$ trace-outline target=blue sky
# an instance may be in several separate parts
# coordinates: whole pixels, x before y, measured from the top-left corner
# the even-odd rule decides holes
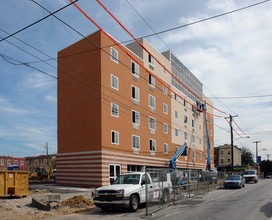
[[[255,146],[252,142],[257,140],[262,141],[259,145],[259,154],[266,158],[268,153],[272,159],[272,97],[246,98],[225,98],[231,97],[271,95],[272,81],[272,30],[272,1],[232,14],[159,35],[167,45],[203,84],[205,94],[212,99],[216,107],[230,114],[238,116],[235,120],[243,131],[252,138],[248,139],[239,138],[235,133],[235,142],[239,147],[246,146],[255,154]],[[57,81],[37,71],[22,65],[14,65],[9,62],[19,64],[15,60],[7,59],[9,63],[0,57],[0,154],[17,156],[34,155],[45,153],[44,144],[48,142],[50,153],[57,153]],[[56,19],[52,16],[47,19],[15,35],[16,39],[12,37],[5,41],[0,42],[0,53],[36,67],[52,75],[57,77],[57,64],[54,59],[47,61],[51,66],[39,61],[36,57],[40,59],[49,59],[46,55],[40,53],[21,42],[27,43],[53,58],[57,58],[57,52],[83,38]],[[206,18],[253,4],[259,2],[255,0],[234,1],[198,0],[187,1],[183,0],[148,0],[128,0],[156,32],[160,31]],[[2,31],[13,33],[49,14],[31,1],[27,0],[0,1],[0,38],[8,35]],[[102,2],[137,38],[154,33],[135,12],[126,0],[103,0]],[[94,0],[79,0],[78,5],[103,28],[110,34],[121,42],[131,39],[108,15]],[[86,36],[98,30],[97,28],[72,6],[55,14]],[[229,127],[224,118],[215,119],[215,146],[226,143],[230,143]],[[36,1],[52,12],[68,4],[69,0],[41,1]],[[146,39],[157,49],[162,52],[168,49],[158,37],[154,36]],[[17,48],[27,50],[32,56]],[[215,97],[226,97],[223,99],[216,99]],[[238,128],[234,125],[235,129],[241,134]]]

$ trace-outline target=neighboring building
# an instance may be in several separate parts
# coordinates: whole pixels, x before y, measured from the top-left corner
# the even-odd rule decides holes
[[[217,166],[217,170],[219,171],[230,170],[232,169],[232,162],[231,149],[231,145],[225,144],[224,145],[218,146],[216,150],[215,151],[215,166]],[[241,149],[234,145],[233,150],[233,166],[241,166]]]
[[[0,170],[7,170],[8,166],[14,165],[19,166],[20,170],[25,170],[25,158],[18,157],[4,156],[0,156]]]
[[[203,114],[181,99],[175,93],[185,98],[191,103],[195,104],[198,99],[191,94],[156,62],[151,56],[135,43],[120,46],[127,52],[122,51],[117,45],[113,45],[106,35],[99,31],[88,37],[89,41],[85,39],[81,40],[58,53],[58,152],[56,160],[58,185],[83,186],[95,186],[107,185],[121,173],[136,171],[143,171],[145,167],[169,167],[169,161],[177,149],[186,142],[189,148],[188,157],[181,156],[176,164],[179,169],[197,169],[201,170],[206,168],[207,149]],[[204,95],[201,83],[169,50],[161,54],[145,40],[140,39],[144,46],[180,80],[196,94],[212,105],[211,101]],[[213,118],[208,115],[208,128],[210,136],[211,147],[212,169],[214,168],[213,160],[214,140]],[[126,53],[130,54],[134,59],[155,75],[155,78],[130,58]],[[213,109],[208,106],[207,112],[213,113]]]
[[[53,166],[54,162],[56,159],[56,154],[50,154],[48,155],[43,155],[27,157],[25,158],[26,162],[26,170],[29,171],[31,172],[29,173],[33,173],[35,172],[37,167],[42,168],[51,168],[49,167]]]

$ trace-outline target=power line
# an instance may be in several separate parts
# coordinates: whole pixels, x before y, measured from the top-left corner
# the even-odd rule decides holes
[[[42,18],[27,26],[26,26],[23,28],[6,37],[2,38],[0,41],[1,42],[21,32],[27,29],[36,24],[37,24],[51,16],[68,7],[79,0],[74,0],[74,1],[59,9]]]

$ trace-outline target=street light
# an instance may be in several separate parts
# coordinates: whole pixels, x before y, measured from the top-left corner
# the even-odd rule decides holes
[[[233,142],[239,139],[246,138],[250,138],[250,136],[245,136],[247,137],[239,137],[235,139],[234,140]]]

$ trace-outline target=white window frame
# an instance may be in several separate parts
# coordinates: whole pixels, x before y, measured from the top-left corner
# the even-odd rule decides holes
[[[116,63],[118,63],[118,51],[112,47],[111,46],[110,53],[111,60],[115,62]]]
[[[139,78],[140,72],[139,66],[136,62],[132,61],[131,62],[131,72],[135,77]]]
[[[192,134],[192,142],[195,143],[195,135]]]
[[[175,118],[178,119],[179,112],[176,110],[175,111]]]
[[[192,119],[192,128],[195,128],[195,121],[196,120]]]
[[[163,86],[163,93],[167,95],[168,93],[168,89],[164,84]]]
[[[166,114],[168,114],[168,105],[164,103],[163,104],[163,112]]]
[[[202,126],[203,125],[199,124],[199,130],[202,130]]]
[[[184,115],[184,124],[186,124],[187,126],[188,122],[188,116],[186,115]]]
[[[21,166],[24,166],[24,161],[20,161]]]
[[[118,91],[119,89],[119,78],[112,74],[111,75],[111,88],[112,88]],[[117,83],[117,87],[116,89],[115,84],[114,80],[118,81],[115,83]]]
[[[185,130],[184,133],[184,140],[188,140],[188,134]]]
[[[14,162],[14,165],[18,166],[18,161],[16,159]]]
[[[168,124],[164,123],[163,126],[163,130],[165,134],[168,134]]]
[[[132,135],[132,148],[135,149],[140,149],[140,137],[136,135]],[[134,141],[137,139],[138,139],[138,143],[138,147],[136,146],[137,142]]]
[[[156,130],[156,119],[154,118],[149,116],[149,129]]]
[[[135,124],[140,125],[140,113],[134,110],[132,110],[132,123]],[[134,119],[133,114],[134,112],[135,117]],[[138,119],[137,117],[138,115]]]
[[[156,152],[156,140],[152,139],[149,139],[149,151],[152,152]]]
[[[166,143],[164,143],[164,153],[168,153],[168,144]]]
[[[199,139],[199,143],[201,146],[202,142],[202,139],[200,137]]]
[[[202,154],[203,153],[199,152],[199,159],[202,159]]]
[[[163,72],[166,76],[167,75],[167,71],[166,68],[167,68],[163,63]]]
[[[153,75],[149,74],[149,78],[148,81],[150,86],[155,87],[155,77]]]
[[[179,136],[179,132],[177,128],[175,128],[175,136],[178,137]]]
[[[8,158],[7,163],[8,166],[11,165],[11,160],[9,159]]]
[[[140,101],[140,89],[139,88],[134,86],[133,84],[131,87],[131,95],[132,99],[139,101]],[[134,89],[134,93],[135,97],[133,97],[133,91]]]
[[[196,158],[196,151],[194,150],[192,150],[192,158],[194,162]]]
[[[119,145],[119,132],[117,131],[111,130],[111,144]],[[117,142],[113,142],[113,133],[114,135],[114,141],[117,137]]]
[[[149,94],[149,98],[148,103],[149,101],[149,107],[154,108],[155,110],[156,106],[156,101],[155,97]],[[154,107],[153,105],[154,103]]]
[[[154,68],[155,64],[155,60],[152,56],[153,56],[155,55],[150,56],[152,55],[149,53],[148,54],[148,60],[149,64],[153,66]]]
[[[4,163],[4,159],[1,159],[1,164],[3,167]]]
[[[116,117],[118,118],[119,116],[119,105],[112,102],[111,103],[111,116]],[[115,111],[114,107],[117,107],[117,113],[115,113],[114,109]]]

